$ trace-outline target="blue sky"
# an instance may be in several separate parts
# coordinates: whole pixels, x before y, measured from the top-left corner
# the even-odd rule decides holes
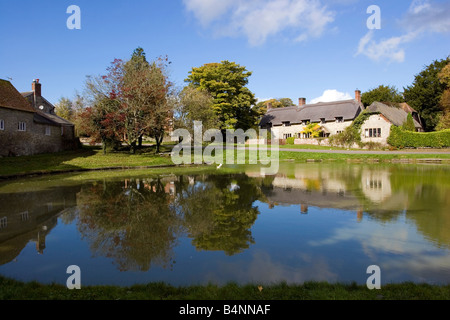
[[[450,53],[450,0],[400,0],[396,1],[374,0],[191,0],[95,0],[43,0],[39,1],[23,0],[14,1],[0,0],[0,79],[12,78],[13,85],[20,91],[30,91],[32,79],[39,78],[43,86],[43,95],[54,104],[62,97],[73,97],[76,91],[82,92],[86,75],[101,75],[115,58],[129,59],[135,47],[143,47],[149,60],[165,54],[170,58],[170,78],[179,86],[183,86],[189,71],[206,63],[229,60],[244,66],[253,73],[249,80],[249,87],[259,99],[289,97],[296,103],[299,97],[306,97],[308,102],[353,97],[355,89],[366,91],[383,84],[396,86],[400,90],[412,83],[416,74],[435,60],[445,59]],[[71,15],[65,12],[70,5],[77,5],[81,10],[81,30],[68,30],[66,22]],[[378,5],[381,15],[381,29],[369,30],[366,22],[372,15],[366,12],[370,5]]]

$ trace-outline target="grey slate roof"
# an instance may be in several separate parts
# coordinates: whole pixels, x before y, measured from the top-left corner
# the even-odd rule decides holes
[[[72,123],[56,115],[54,112],[55,107],[47,100],[42,96],[34,98],[34,92],[32,91],[30,92],[22,92],[21,95],[26,99],[33,105],[36,112],[34,119],[35,122],[48,125],[59,126],[75,126]],[[42,105],[46,106],[46,110],[51,110],[51,112],[43,112],[37,108]]]
[[[379,102],[375,102],[366,109],[370,112],[383,114],[382,115],[385,117],[393,124],[397,126],[401,126],[406,122],[408,114],[401,106],[389,105]],[[414,118],[414,124],[417,129],[422,127]]]
[[[340,101],[312,104],[308,104],[301,107],[295,106],[284,108],[278,108],[269,110],[260,122],[260,126],[264,126],[270,123],[274,126],[280,125],[284,122],[288,121],[292,124],[299,124],[302,122],[308,121],[312,123],[319,123],[323,118],[327,122],[337,120],[335,119],[341,117],[345,120],[353,120],[360,114],[363,109],[363,106],[355,100],[343,100],[345,101]]]
[[[74,126],[72,123],[56,115],[46,113],[38,111],[39,112],[36,112],[34,117],[34,121],[38,123],[56,126]]]

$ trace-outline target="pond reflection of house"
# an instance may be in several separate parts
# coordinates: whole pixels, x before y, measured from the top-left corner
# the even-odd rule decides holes
[[[285,188],[275,186],[271,189],[263,188],[263,192],[266,196],[271,208],[278,205],[300,205],[300,212],[303,214],[307,214],[310,207],[325,208],[333,208],[345,210],[359,210],[360,205],[358,199],[354,196],[350,194],[346,194],[324,190],[311,190],[296,188],[285,189]]]
[[[356,196],[347,191],[347,187],[345,181],[333,170],[327,170],[314,165],[309,165],[305,166],[299,165],[292,166],[294,167],[281,168],[279,173],[273,177],[272,188],[262,188],[263,192],[266,196],[270,209],[277,205],[300,205],[300,213],[307,214],[310,207],[329,208],[335,208],[353,210],[359,210],[360,206],[360,202]],[[250,171],[246,173],[255,177],[256,173]]]
[[[386,170],[371,170],[367,169],[362,171],[361,178],[361,185],[362,191],[367,198],[373,202],[377,203],[382,202],[391,196],[392,192],[390,180],[390,172]]]
[[[57,220],[60,213],[68,208],[76,206],[76,194],[81,189],[78,187],[65,187],[45,190],[24,192],[0,193],[0,203],[5,204],[0,207],[0,217],[1,221],[0,228],[0,265],[7,263],[14,259],[30,241],[36,242],[36,252],[43,254],[45,247],[45,239],[48,234],[57,224]]]

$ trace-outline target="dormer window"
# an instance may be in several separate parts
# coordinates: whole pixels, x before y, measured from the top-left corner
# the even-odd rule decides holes
[[[283,127],[290,127],[291,125],[290,121],[286,121],[282,123],[283,125]]]
[[[339,123],[343,123],[344,122],[344,118],[342,117],[336,117],[336,122]]]
[[[326,120],[325,118],[321,118],[320,120],[321,124],[325,124]]]

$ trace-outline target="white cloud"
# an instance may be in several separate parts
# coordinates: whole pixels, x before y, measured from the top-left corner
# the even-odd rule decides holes
[[[402,19],[401,24],[406,30],[414,30],[417,32],[448,33],[450,32],[450,2],[439,2],[427,0],[414,0],[404,18]]]
[[[351,95],[347,93],[340,92],[334,89],[330,90],[325,90],[322,96],[314,99],[309,103],[313,104],[321,102],[328,102],[337,101],[348,100],[353,99]]]
[[[363,54],[372,60],[377,61],[386,60],[390,62],[403,62],[405,58],[405,50],[400,46],[411,41],[415,39],[418,33],[413,32],[397,37],[393,37],[385,39],[379,41],[373,40],[374,30],[370,30],[364,37],[360,39],[358,50],[356,54],[357,55]]]
[[[199,21],[203,26],[207,26],[213,21],[219,18],[226,13],[235,1],[233,0],[182,0],[187,10],[193,13],[194,15]]]
[[[406,56],[404,45],[417,39],[426,33],[450,33],[450,3],[432,1],[430,0],[413,0],[407,12],[400,21],[400,25],[406,32],[402,35],[380,40],[373,40],[376,30],[371,30],[360,39],[356,55],[364,55],[374,61],[403,62]]]
[[[320,0],[207,0],[183,0],[187,10],[193,14],[203,27],[207,27],[213,30],[217,36],[231,36],[242,35],[246,37],[251,45],[255,46],[263,44],[269,37],[278,35],[285,31],[292,36],[292,40],[297,41],[303,41],[312,37],[318,37],[322,35],[329,24],[334,21],[334,13],[329,10],[326,6],[322,5]]]

